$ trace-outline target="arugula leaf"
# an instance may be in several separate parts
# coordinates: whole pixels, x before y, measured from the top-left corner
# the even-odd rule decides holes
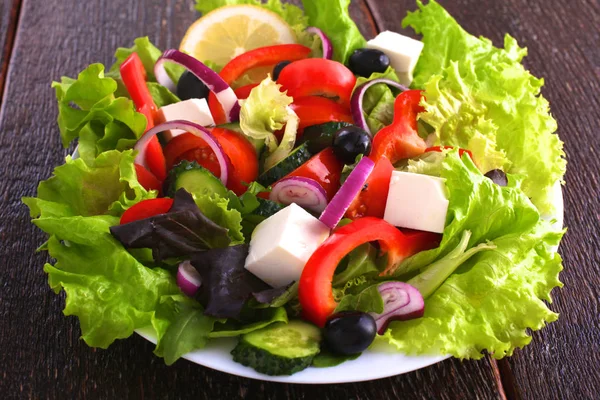
[[[496,168],[503,166],[508,173],[525,176],[521,187],[542,213],[552,213],[553,185],[562,180],[566,167],[562,143],[556,134],[557,124],[550,114],[548,101],[539,93],[544,81],[531,75],[520,63],[527,52],[509,35],[505,35],[504,48],[495,48],[490,40],[470,35],[434,0],[425,5],[418,1],[419,10],[409,14],[403,21],[403,27],[410,26],[423,36],[424,48],[415,69],[414,87],[426,89],[423,105],[427,111],[419,117],[436,128],[437,143],[468,148],[474,152],[475,158],[484,170]]]
[[[175,193],[173,205],[167,213],[158,215],[121,225],[114,225],[110,230],[113,236],[127,248],[151,248],[155,261],[159,262],[165,259],[173,257],[185,257],[197,252],[213,248],[227,247],[230,243],[227,229],[214,222],[201,212],[191,195],[184,189],[180,189]]]
[[[230,319],[225,322],[216,324],[215,328],[209,335],[210,338],[226,337],[233,337],[243,335],[262,328],[274,323],[279,322],[287,323],[288,321],[287,313],[283,307],[277,307],[260,310],[253,310],[251,314],[243,321],[238,321]]]

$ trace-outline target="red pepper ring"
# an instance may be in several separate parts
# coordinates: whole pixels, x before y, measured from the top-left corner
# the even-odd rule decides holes
[[[342,259],[355,248],[365,243],[373,241],[378,241],[382,251],[387,253],[388,259],[387,271],[391,270],[403,260],[408,257],[423,249],[413,244],[411,239],[403,234],[395,227],[381,219],[373,217],[364,217],[338,229],[315,251],[306,264],[302,273],[299,283],[299,298],[303,311],[303,318],[314,323],[320,327],[324,326],[328,317],[333,313],[337,305],[332,292],[332,281],[335,270]],[[420,248],[415,252],[415,247]]]

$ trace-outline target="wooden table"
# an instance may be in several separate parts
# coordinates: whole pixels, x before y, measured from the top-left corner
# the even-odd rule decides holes
[[[152,354],[153,346],[137,336],[116,343],[107,350],[94,350],[82,343],[76,319],[62,316],[64,299],[51,293],[42,270],[47,255],[33,253],[45,236],[30,224],[28,213],[20,198],[34,194],[37,182],[48,177],[53,167],[62,162],[67,151],[61,147],[56,123],[57,109],[50,83],[63,75],[74,76],[92,61],[111,65],[113,53],[118,46],[130,46],[135,37],[147,35],[162,49],[176,47],[189,24],[197,17],[191,0],[137,0],[89,1],[67,0],[3,0],[0,6],[0,256],[0,398],[96,398],[100,399],[167,398],[229,399],[239,398],[292,399],[392,399],[464,399],[468,398],[583,399],[600,398],[600,188],[598,175],[600,168],[600,3],[596,0],[452,0],[440,0],[468,31],[488,37],[499,45],[506,31],[530,49],[525,62],[535,75],[547,78],[543,94],[550,100],[568,156],[567,186],[564,190],[568,232],[561,246],[566,268],[561,277],[566,287],[554,291],[553,309],[562,314],[559,320],[534,335],[531,345],[505,360],[460,361],[452,359],[413,373],[367,383],[315,386],[269,383],[235,377],[182,361],[169,368]],[[397,30],[406,10],[415,8],[413,0],[355,0],[350,10],[368,38],[385,29]]]

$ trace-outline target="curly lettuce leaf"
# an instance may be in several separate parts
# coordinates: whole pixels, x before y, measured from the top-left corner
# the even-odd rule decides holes
[[[438,248],[419,253],[400,264],[397,276],[423,271],[452,257],[454,249],[464,247],[464,231],[471,231],[466,253],[491,240],[496,247],[474,255],[462,263],[426,301],[424,317],[409,321],[393,322],[385,337],[400,350],[411,354],[436,353],[451,354],[460,358],[481,358],[484,349],[498,358],[512,354],[515,348],[523,347],[531,340],[527,330],[539,330],[547,323],[556,320],[557,316],[543,301],[551,301],[550,292],[554,287],[562,286],[557,276],[562,269],[561,257],[554,251],[564,233],[555,230],[550,223],[541,219],[536,208],[518,187],[518,180],[506,187],[500,187],[483,176],[467,155],[460,158],[456,150],[448,153],[441,163],[441,176],[445,179],[450,201],[446,226],[441,244]]]
[[[52,86],[55,90],[59,110],[58,123],[63,144],[66,148],[75,138],[80,138],[79,155],[89,161],[102,152],[115,149],[122,150],[132,147],[145,130],[146,120],[142,114],[135,112],[133,104],[129,99],[122,97],[115,98],[117,83],[112,79],[104,76],[104,67],[100,64],[92,64],[78,75],[77,80],[66,77],[62,77],[61,82],[53,82]]]
[[[39,183],[37,197],[33,198],[22,199],[30,208],[32,217],[89,216],[108,214],[119,216],[128,208],[142,200],[156,197],[156,191],[147,192],[139,183],[135,171],[133,149],[124,152],[112,151],[103,152],[95,159],[87,163],[82,159],[72,159],[68,156],[65,164],[54,169],[53,177]]]
[[[437,129],[439,144],[465,147],[478,153],[476,160],[482,163],[485,169],[503,165],[509,173],[524,175],[522,188],[542,213],[552,213],[552,188],[555,183],[562,180],[566,167],[562,142],[555,133],[558,125],[549,112],[549,102],[539,93],[544,81],[531,75],[520,62],[527,53],[510,35],[505,35],[504,48],[495,48],[490,40],[470,35],[436,2],[432,0],[426,5],[418,1],[419,10],[409,14],[403,21],[403,27],[410,26],[418,33],[423,35],[424,48],[415,69],[414,88],[426,88],[424,105],[426,112],[420,116]]]

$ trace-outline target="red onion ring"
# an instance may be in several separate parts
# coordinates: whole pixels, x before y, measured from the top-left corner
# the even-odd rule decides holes
[[[185,261],[179,264],[176,277],[176,282],[178,286],[184,294],[191,297],[194,296],[197,291],[201,285],[201,277],[197,270],[191,265],[190,261]]]
[[[327,207],[327,194],[323,187],[316,181],[312,179],[298,176],[294,176],[281,179],[272,186],[272,190],[269,196],[269,200],[287,205],[295,203],[304,208],[317,212],[321,212]]]
[[[309,27],[305,30],[310,33],[315,34],[321,39],[322,44],[323,54],[322,58],[328,59],[332,59],[333,52],[333,48],[331,40],[327,36],[322,30],[316,27]]]
[[[355,124],[369,133],[373,135],[368,126],[364,113],[362,105],[365,93],[372,86],[376,84],[383,83],[403,91],[409,90],[408,88],[393,80],[382,78],[381,78],[368,81],[355,89],[352,95],[350,103],[352,113]]]

